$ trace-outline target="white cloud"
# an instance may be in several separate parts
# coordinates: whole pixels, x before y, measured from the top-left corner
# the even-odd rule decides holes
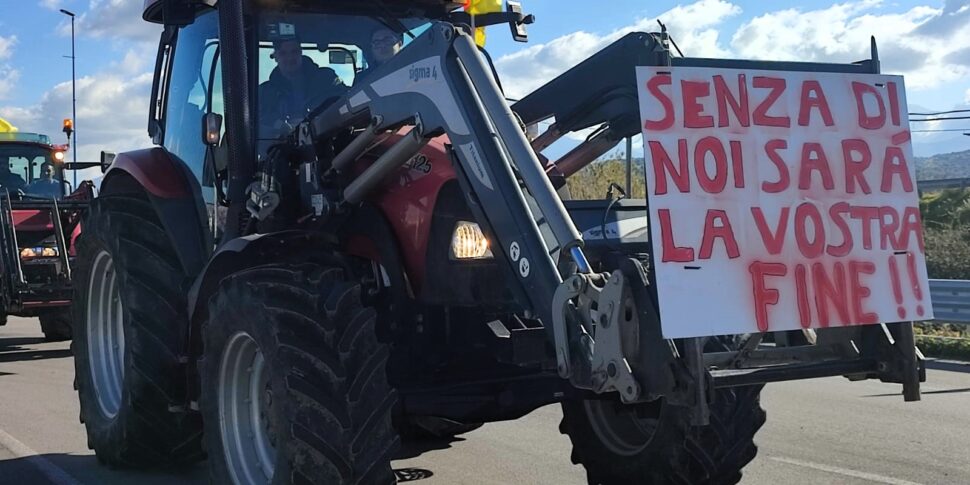
[[[834,62],[852,62],[869,57],[870,36],[876,36],[883,73],[904,74],[908,88],[925,88],[970,76],[970,65],[960,63],[960,48],[970,45],[970,28],[966,24],[954,25],[951,20],[957,11],[948,5],[944,10],[921,5],[900,13],[873,13],[884,5],[878,0],[862,0],[837,4],[824,9],[808,10],[787,9],[764,14],[747,22],[739,28],[732,38],[731,47],[740,57],[764,59]]]
[[[10,58],[13,53],[13,48],[17,43],[17,38],[15,35],[7,37],[0,36],[0,60],[4,60]]]
[[[51,10],[57,10],[61,8],[62,0],[40,0],[41,6],[47,8]]]
[[[717,27],[727,19],[741,13],[741,8],[723,0],[701,0],[689,5],[676,7],[652,18],[638,20],[633,24],[603,35],[579,31],[555,39],[547,43],[534,45],[512,54],[503,56],[496,60],[496,68],[502,77],[508,96],[518,98],[532,91],[628,33],[639,31],[656,31],[658,18],[665,23],[681,49],[691,56],[719,56],[727,53],[720,43]]]
[[[967,89],[967,90],[964,95],[964,103],[970,105],[970,89]]]
[[[151,146],[146,127],[149,95],[152,81],[152,73],[133,74],[112,70],[91,76],[82,77],[77,80],[77,107],[78,161],[97,161],[101,150],[118,152]],[[67,81],[58,84],[44,94],[37,105],[0,107],[0,117],[6,118],[22,131],[46,133],[58,142],[64,142],[61,130],[62,120],[72,116],[72,97],[71,82]]]
[[[146,22],[142,18],[143,2],[134,0],[91,0],[87,11],[77,17],[76,22],[76,30],[79,35],[88,35],[98,38],[113,38],[157,43],[162,28],[158,25]],[[62,24],[62,31],[69,33],[70,23]]]
[[[20,76],[20,72],[5,62],[0,62],[0,101],[9,98]],[[6,37],[0,36],[0,61],[4,61],[12,57],[14,47],[18,41],[17,36],[12,36]]]
[[[8,67],[9,66],[0,65],[0,100],[8,99],[20,77],[20,73],[19,70]]]
[[[668,27],[670,33],[686,55],[693,57],[723,57],[848,63],[869,58],[871,36],[876,35],[883,73],[904,74],[908,90],[926,88],[970,77],[970,13],[965,0],[948,0],[943,8],[917,6],[900,12],[895,4],[886,4],[879,0],[852,0],[813,10],[788,8],[772,11],[747,20],[733,32],[728,29],[725,21],[742,13],[739,6],[726,0],[701,0],[690,4],[678,6],[658,16]],[[655,18],[637,20],[630,25],[605,34],[577,31],[496,59],[496,66],[510,97],[521,97],[629,32],[636,31],[654,32],[658,30]]]
[[[155,49],[160,27],[144,22],[141,18],[142,2],[137,0],[91,0],[87,11],[76,18],[76,33],[114,41],[124,54],[105,71],[77,79],[77,118],[75,122],[78,138],[78,161],[96,161],[101,150],[120,152],[150,146],[151,142],[147,134],[147,114]],[[63,142],[62,123],[63,119],[72,117],[72,88],[70,80],[57,84],[41,96],[35,105],[12,105],[0,106],[0,117],[6,118],[21,130],[48,134],[58,142]],[[19,79],[19,72],[0,63],[0,101],[8,87]],[[0,60],[8,56],[17,39],[0,37]],[[62,0],[40,0],[43,7],[58,8]],[[70,19],[61,23],[61,34],[70,34]]]

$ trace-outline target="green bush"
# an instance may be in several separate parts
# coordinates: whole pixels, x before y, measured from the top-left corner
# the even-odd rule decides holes
[[[970,360],[970,339],[965,339],[925,336],[916,336],[916,342],[917,346],[924,355],[928,357],[934,357],[947,359],[964,360]]]
[[[626,161],[621,159],[613,159],[594,162],[567,179],[567,185],[572,198],[576,200],[597,200],[605,198],[611,182],[617,184],[621,187],[625,187],[626,179]],[[627,195],[631,198],[645,198],[645,178],[642,165],[634,163],[632,178],[632,193]]]
[[[945,228],[940,229],[927,227],[923,230],[926,246],[927,270],[931,279],[970,279],[970,231],[966,228],[959,228],[955,229]]]

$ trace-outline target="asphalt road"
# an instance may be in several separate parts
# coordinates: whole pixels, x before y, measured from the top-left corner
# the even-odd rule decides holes
[[[970,365],[931,363],[922,403],[903,403],[899,386],[870,382],[849,383],[840,377],[770,385],[763,394],[763,404],[768,412],[768,422],[756,438],[761,450],[755,461],[747,467],[743,483],[799,485],[804,484],[970,484]],[[0,327],[0,483],[131,484],[206,483],[204,465],[175,473],[162,471],[144,472],[115,471],[99,465],[92,452],[87,449],[84,429],[78,420],[78,402],[72,387],[74,371],[68,343],[43,343],[37,320],[12,318],[6,327]],[[406,447],[393,465],[403,480],[417,485],[464,484],[584,484],[584,471],[569,462],[569,441],[557,432],[560,413],[556,405],[540,409],[519,421],[489,424],[454,441]]]

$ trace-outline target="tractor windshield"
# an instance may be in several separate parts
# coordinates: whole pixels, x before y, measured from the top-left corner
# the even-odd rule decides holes
[[[378,17],[358,15],[337,15],[330,13],[283,13],[267,11],[261,16],[258,61],[259,138],[263,140],[272,139],[289,132],[311,111],[330,102],[343,94],[370,70],[392,58],[410,42],[410,35],[400,30],[404,25],[416,37],[430,25],[427,20],[414,18],[386,21]]]
[[[21,190],[28,194],[47,197],[60,198],[64,194],[60,174],[53,158],[53,152],[50,148],[29,144],[11,143],[13,144],[0,144],[0,190],[5,189],[11,192]]]

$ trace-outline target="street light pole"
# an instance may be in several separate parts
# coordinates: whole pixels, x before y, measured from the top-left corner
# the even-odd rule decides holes
[[[72,118],[74,127],[73,148],[73,160],[76,167],[77,159],[76,121],[76,85],[75,62],[75,13],[60,8],[60,12],[71,17],[71,40],[72,50],[71,54],[72,68]],[[73,186],[76,191],[77,188],[77,170],[73,170]]]

